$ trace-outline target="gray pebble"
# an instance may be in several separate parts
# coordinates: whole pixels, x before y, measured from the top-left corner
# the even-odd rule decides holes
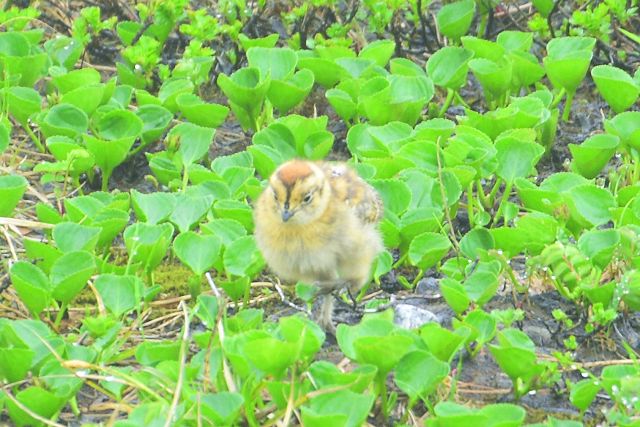
[[[408,304],[398,304],[394,307],[395,315],[394,322],[399,326],[409,329],[417,328],[428,322],[439,322],[438,317],[430,311]]]

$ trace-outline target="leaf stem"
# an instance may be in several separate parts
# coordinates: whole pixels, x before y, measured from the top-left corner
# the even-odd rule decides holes
[[[185,166],[184,169],[182,184],[182,190],[183,192],[186,191],[187,185],[188,187],[189,177],[189,168]]]
[[[454,91],[454,94],[455,98],[460,104],[466,108],[470,109],[471,108],[457,91]]]
[[[386,375],[379,374],[377,380],[378,390],[381,400],[381,410],[385,420],[388,418],[388,403],[387,394],[386,379]]]
[[[473,181],[471,181],[468,186],[467,189],[467,212],[470,229],[473,229],[475,225],[474,216],[474,206],[473,185]]]
[[[502,183],[502,179],[498,177],[496,177],[496,181],[490,192],[489,196],[488,201],[487,209],[490,209],[494,204],[497,192],[499,189]]]
[[[553,100],[549,107],[550,111],[551,110],[557,106],[563,98],[565,96],[566,92],[564,88],[562,88]]]
[[[567,92],[567,94],[562,118],[564,122],[567,122],[569,119],[570,112],[574,95],[576,94],[572,92]]]
[[[501,198],[499,206],[495,216],[493,220],[493,224],[491,225],[495,225],[503,214],[504,207],[509,198],[511,191],[513,183],[511,181],[507,181],[509,182],[506,182],[505,188]]]
[[[393,264],[392,269],[395,269],[402,265],[406,260],[408,257],[408,251],[401,256],[400,257],[397,262]]]
[[[106,192],[108,192],[108,185],[110,177],[112,173],[112,170],[104,170],[102,175],[101,190],[101,191]]]
[[[455,95],[455,91],[451,89],[447,89],[447,96],[443,105],[438,114],[438,117],[443,117],[447,111]]]
[[[59,310],[54,321],[54,327],[56,331],[58,331],[63,317],[68,307],[68,303],[64,301],[61,305]]]
[[[490,209],[490,205],[486,195],[485,194],[480,178],[476,179],[476,185],[477,193],[479,201],[479,204],[486,209]]]
[[[419,281],[424,277],[425,272],[422,268],[418,273],[414,279],[412,283],[412,289],[415,289],[416,286]]]
[[[22,127],[25,131],[30,137],[33,142],[41,153],[45,153],[46,152],[45,148],[40,140],[30,128],[27,123],[23,124],[24,123],[20,123]]]
[[[125,162],[136,156],[136,155],[149,145],[149,143],[147,143],[141,142],[138,146],[129,152],[126,157]]]

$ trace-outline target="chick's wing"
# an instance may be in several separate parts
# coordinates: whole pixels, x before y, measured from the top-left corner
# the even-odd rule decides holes
[[[364,223],[375,223],[379,221],[383,214],[383,204],[381,199],[376,190],[358,176],[356,172],[344,164],[338,163],[334,164],[326,163],[323,168],[331,183],[332,189],[337,199],[343,202],[355,210],[357,217]]]

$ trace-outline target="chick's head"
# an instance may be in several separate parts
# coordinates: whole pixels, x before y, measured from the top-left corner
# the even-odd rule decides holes
[[[283,164],[274,172],[269,181],[269,186],[267,190],[271,193],[271,200],[273,204],[273,210],[281,219],[285,223],[300,225],[308,224],[321,216],[325,211],[329,203],[331,188],[323,172],[318,166],[311,162],[299,160],[293,160]]]

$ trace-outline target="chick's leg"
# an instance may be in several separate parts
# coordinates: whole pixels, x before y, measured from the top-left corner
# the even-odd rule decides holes
[[[371,272],[371,266],[375,256],[372,250],[367,250],[367,249],[357,252],[355,256],[349,258],[349,260],[344,260],[341,264],[340,273],[343,278],[349,295],[353,303],[355,308],[357,305],[356,299],[361,288],[367,283],[370,278]]]
[[[316,320],[320,327],[326,332],[335,335],[335,327],[333,323],[333,312],[334,298],[332,292],[343,288],[347,283],[343,280],[338,278],[336,273],[319,278],[321,279],[314,282],[314,284],[318,289],[318,296],[320,296],[322,300],[320,309],[318,314]]]
[[[319,325],[325,332],[335,335],[336,330],[335,326],[333,322],[333,314],[334,296],[330,293],[328,294],[322,295],[322,301],[319,315],[317,321]]]

